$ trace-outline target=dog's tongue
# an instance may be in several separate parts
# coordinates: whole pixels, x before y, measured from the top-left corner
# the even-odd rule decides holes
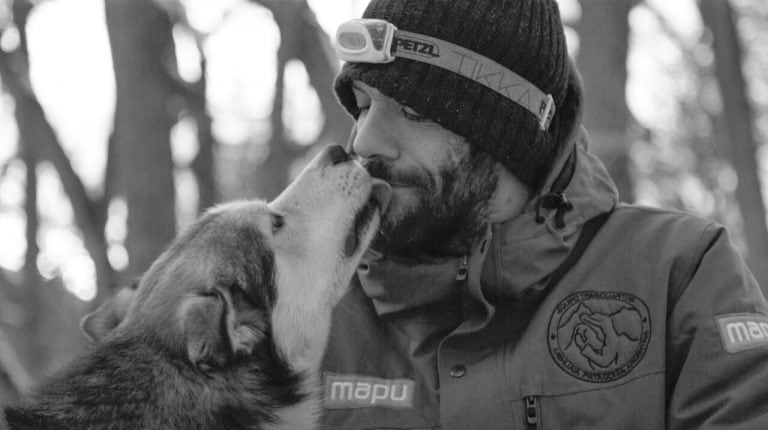
[[[382,215],[386,212],[392,197],[392,190],[390,185],[385,181],[381,179],[373,177],[372,180],[372,196],[378,203],[380,211]]]
[[[354,226],[349,232],[345,240],[345,255],[350,256],[357,250],[359,240],[362,233],[361,230],[363,223],[367,223],[371,214],[378,208],[381,217],[385,213],[391,200],[392,191],[390,185],[382,179],[376,178],[372,178],[372,186],[371,195],[367,204],[356,217]]]

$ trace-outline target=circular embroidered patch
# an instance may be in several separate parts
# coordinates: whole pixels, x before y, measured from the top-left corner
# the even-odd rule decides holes
[[[648,309],[645,303],[634,295],[621,292],[583,291],[568,296],[558,304],[550,319],[548,334],[548,343],[551,356],[561,369],[579,379],[596,383],[603,383],[616,380],[628,374],[642,359],[647,349],[651,335],[651,323]]]

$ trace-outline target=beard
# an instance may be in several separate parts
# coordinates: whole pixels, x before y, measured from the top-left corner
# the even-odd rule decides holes
[[[378,234],[371,247],[382,254],[413,258],[422,257],[460,257],[467,254],[487,229],[490,200],[496,189],[498,179],[493,168],[494,163],[490,156],[470,146],[470,150],[458,158],[451,158],[439,168],[436,175],[418,168],[396,170],[380,159],[364,160],[363,164],[372,176],[385,180],[394,187],[402,187],[411,194],[407,200],[416,202],[409,206],[393,197],[393,206],[385,215]]]

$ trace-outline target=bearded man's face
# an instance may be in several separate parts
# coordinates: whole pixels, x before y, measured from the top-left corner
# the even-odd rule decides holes
[[[494,192],[496,183],[491,160],[486,156],[468,152],[465,156],[439,166],[436,172],[414,169],[400,171],[379,160],[375,160],[364,163],[372,175],[384,179],[392,185],[395,197],[383,221],[380,236],[373,247],[382,251],[398,255],[460,256],[466,253],[476,238],[484,232],[487,225],[488,203]]]
[[[361,82],[354,82],[353,87],[360,112],[356,125],[357,134],[353,143],[353,150],[372,175],[385,180],[393,187],[392,199],[383,221],[380,235],[373,248],[388,254],[407,256],[460,256],[465,254],[478,236],[484,232],[488,222],[489,202],[495,191],[497,182],[491,157],[473,149],[464,139],[382,94],[377,90]]]

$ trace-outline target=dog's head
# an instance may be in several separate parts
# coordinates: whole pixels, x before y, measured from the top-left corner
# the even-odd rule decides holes
[[[187,355],[190,361],[203,368],[224,366],[236,357],[250,354],[272,328],[281,330],[299,323],[308,315],[327,314],[345,291],[362,255],[378,229],[381,207],[387,204],[387,188],[371,178],[361,165],[351,160],[340,147],[329,147],[316,157],[291,185],[271,203],[259,201],[234,202],[210,210],[177,238],[144,275],[135,292],[125,290],[83,320],[83,329],[97,341],[109,335],[141,335]],[[289,347],[278,344],[278,351]]]

